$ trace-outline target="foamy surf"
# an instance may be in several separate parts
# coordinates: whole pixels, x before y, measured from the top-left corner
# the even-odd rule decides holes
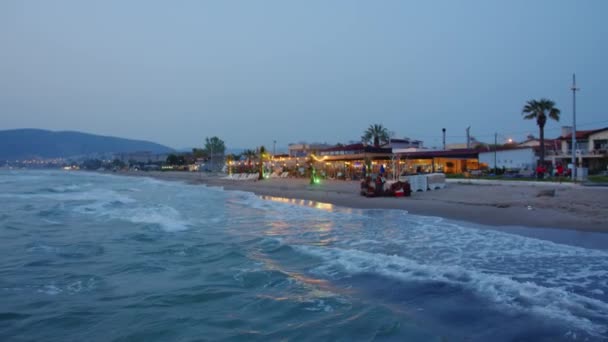
[[[7,332],[0,331],[0,338],[9,340],[17,334],[31,340],[43,339],[37,332],[57,331],[63,337],[99,336],[105,339],[121,339],[107,332],[120,331],[144,331],[152,327],[172,332],[172,339],[191,339],[190,331],[208,330],[210,339],[274,339],[278,336],[296,340],[304,336],[321,340],[341,339],[436,340],[506,341],[515,340],[605,340],[607,323],[608,253],[511,234],[434,217],[424,217],[393,210],[355,210],[307,201],[261,197],[251,193],[140,178],[77,173],[39,173],[37,178],[6,175],[9,182],[0,185],[2,200],[0,242],[6,245],[0,248],[0,288],[8,315]],[[22,307],[34,307],[43,314],[55,317],[57,321],[30,323]],[[196,312],[196,320],[183,320],[184,309]],[[88,309],[87,315],[72,316],[75,307]],[[61,326],[61,319],[78,324]],[[256,335],[235,333],[241,331],[257,331]],[[112,311],[111,324],[103,315]]]
[[[477,270],[469,270],[459,266],[441,265],[425,265],[397,255],[387,255],[335,248],[323,248],[312,246],[292,246],[296,251],[324,259],[325,264],[312,271],[330,277],[342,277],[355,274],[372,273],[409,282],[440,282],[461,286],[506,309],[532,313],[552,319],[564,321],[574,327],[588,331],[599,337],[606,337],[607,328],[604,323],[595,323],[594,321],[608,322],[608,304],[604,302],[566,291],[561,288],[549,288],[530,282],[518,282],[505,275],[488,274]]]

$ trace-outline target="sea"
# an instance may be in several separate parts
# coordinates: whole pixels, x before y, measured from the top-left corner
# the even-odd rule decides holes
[[[525,228],[496,228],[432,217],[412,215],[402,210],[362,210],[281,197],[260,197],[251,193],[145,178],[83,172],[0,170],[0,341],[412,341],[608,341],[608,243],[604,234],[575,232],[576,238],[568,239],[570,232]]]

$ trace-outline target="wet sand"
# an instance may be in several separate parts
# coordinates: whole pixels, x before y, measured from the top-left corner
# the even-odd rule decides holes
[[[570,229],[584,231],[608,232],[608,187],[589,187],[567,184],[528,184],[504,182],[500,184],[464,184],[450,181],[445,189],[413,193],[411,197],[399,198],[390,197],[368,198],[359,195],[360,184],[356,181],[324,180],[321,184],[309,185],[308,179],[282,178],[273,178],[261,181],[242,181],[222,179],[221,177],[198,173],[180,172],[126,172],[118,174],[133,176],[145,176],[165,180],[171,180],[222,187],[227,190],[236,190],[252,192],[256,195],[300,199],[328,203],[339,206],[354,208],[402,209],[414,214],[439,217],[494,226],[516,226]],[[555,190],[554,197],[538,196],[541,191]]]

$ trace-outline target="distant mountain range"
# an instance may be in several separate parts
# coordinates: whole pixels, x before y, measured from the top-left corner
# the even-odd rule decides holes
[[[174,152],[172,148],[152,142],[97,135],[79,132],[67,131],[52,131],[37,129],[15,129],[0,131],[0,160],[14,160],[18,159],[70,157],[102,153],[121,153],[138,152],[165,153]]]

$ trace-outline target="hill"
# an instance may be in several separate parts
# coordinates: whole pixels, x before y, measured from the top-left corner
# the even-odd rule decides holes
[[[10,160],[36,158],[50,158],[79,156],[100,153],[123,153],[145,151],[155,153],[162,153],[173,152],[172,148],[152,142],[97,135],[79,132],[67,131],[52,131],[37,129],[15,129],[0,131],[0,160]]]

